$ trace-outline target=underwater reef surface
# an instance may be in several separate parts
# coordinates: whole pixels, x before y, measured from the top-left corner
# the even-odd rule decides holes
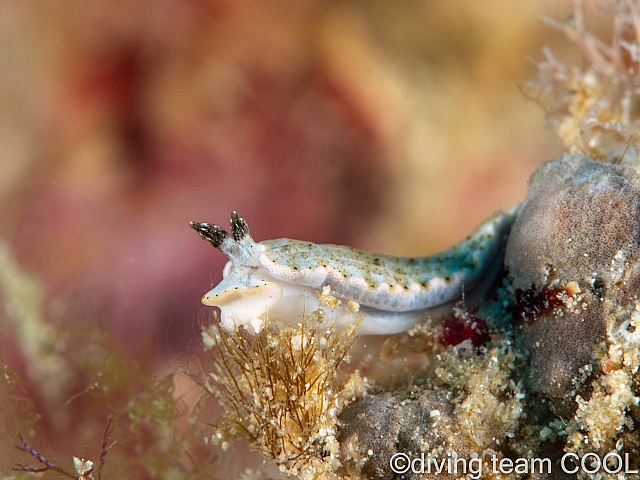
[[[435,347],[435,375],[427,376],[424,386],[375,393],[347,407],[341,414],[340,442],[345,473],[366,478],[396,479],[408,460],[419,459],[413,465],[420,467],[426,455],[434,460],[429,471],[408,469],[402,478],[577,478],[596,478],[636,478],[640,461],[639,402],[640,390],[640,306],[638,302],[640,245],[640,176],[634,167],[598,162],[578,153],[547,162],[530,178],[529,191],[510,234],[505,255],[505,278],[493,293],[494,303],[483,305],[475,314],[489,322],[493,340],[479,350]],[[458,471],[454,473],[439,462],[458,457]],[[468,463],[474,458],[480,458],[483,465]],[[588,455],[584,465],[574,461]]]
[[[594,372],[602,370],[596,356],[599,348],[606,348],[605,341],[631,348],[638,345],[640,332],[634,333],[627,321],[619,320],[620,315],[635,310],[638,292],[638,269],[640,229],[640,177],[632,167],[600,163],[578,154],[567,156],[544,165],[531,178],[527,197],[510,235],[505,255],[505,263],[521,301],[520,317],[513,320],[522,324],[520,337],[531,354],[532,380],[537,389],[562,402],[588,386],[577,381],[579,369],[592,365]],[[550,302],[551,291],[558,299],[554,308],[545,308],[530,318],[526,318],[526,302]],[[566,292],[567,283],[574,291],[570,294]]]
[[[639,402],[640,392],[640,175],[632,162],[604,163],[580,154],[569,154],[542,165],[530,178],[529,190],[511,229],[504,254],[495,258],[505,268],[480,306],[471,308],[460,302],[452,315],[428,315],[427,321],[402,334],[387,336],[379,350],[347,371],[340,368],[349,352],[358,357],[353,330],[319,329],[320,319],[310,313],[298,328],[270,324],[254,337],[239,326],[235,332],[212,326],[203,331],[204,342],[214,359],[212,374],[201,377],[199,382],[226,407],[225,417],[217,426],[214,442],[244,438],[285,472],[302,478],[409,479],[637,478],[640,462]],[[267,392],[268,406],[255,392]],[[372,337],[359,337],[360,347]]]
[[[493,340],[479,350],[436,347],[435,375],[427,376],[423,386],[375,393],[345,408],[341,415],[340,443],[345,473],[366,478],[396,479],[409,458],[420,468],[424,454],[433,459],[430,471],[408,469],[402,478],[577,478],[589,478],[598,472],[604,478],[636,478],[640,459],[640,433],[635,426],[640,418],[638,399],[640,395],[640,306],[639,301],[640,177],[634,167],[601,163],[578,153],[547,162],[530,178],[529,191],[510,234],[505,255],[505,277],[494,293],[494,305],[484,304],[475,315],[487,319]],[[458,471],[454,473],[439,462],[458,457]],[[584,466],[573,461],[589,453]],[[479,457],[483,466],[468,462]],[[597,469],[596,456],[601,462],[608,461]],[[622,468],[616,473],[617,462],[620,457]]]

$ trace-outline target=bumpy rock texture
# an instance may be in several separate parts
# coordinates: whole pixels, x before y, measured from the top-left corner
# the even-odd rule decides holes
[[[599,371],[599,360],[596,352],[605,350],[606,326],[607,318],[603,304],[598,298],[587,294],[580,305],[573,308],[560,307],[535,319],[533,324],[522,326],[521,337],[524,346],[531,353],[531,367],[529,383],[534,390],[544,392],[554,399],[567,403],[570,408],[576,408],[573,398],[577,392],[581,391],[593,370]]]
[[[528,298],[538,298],[542,311],[532,319],[515,318],[516,322],[523,321],[520,338],[531,354],[530,386],[575,409],[574,395],[582,392],[590,375],[599,372],[601,367],[598,357],[606,348],[607,331],[612,327],[611,312],[615,309],[628,307],[637,293],[637,263],[640,256],[640,177],[634,168],[597,162],[581,154],[566,155],[544,165],[531,177],[529,191],[510,235],[505,255],[505,263],[516,289],[535,293]],[[543,308],[558,297],[558,308]],[[545,299],[550,288],[556,297]],[[563,288],[571,282],[573,287],[569,293]]]
[[[510,235],[504,260],[516,288],[527,289],[534,285],[541,287],[554,281],[577,281],[581,284],[601,283],[608,289],[621,280],[627,267],[640,257],[640,177],[634,169],[595,161],[580,154],[565,156],[545,164],[530,178],[529,191]]]
[[[602,456],[608,451],[621,448],[638,460],[638,452],[630,438],[637,438],[632,417],[637,423],[640,386],[638,381],[640,326],[640,177],[635,168],[598,162],[581,155],[567,155],[542,166],[531,178],[529,192],[509,239],[504,261],[515,287],[518,304],[515,310],[516,344],[530,353],[530,370],[525,374],[533,415],[545,415],[541,396],[550,400],[551,409],[562,418],[563,452],[582,454],[596,452]]]
[[[422,387],[414,387],[406,390],[380,391],[346,407],[340,415],[341,428],[337,438],[340,443],[341,478],[377,480],[405,479],[412,480],[499,478],[489,475],[491,459],[502,447],[506,438],[514,438],[522,418],[522,392],[511,376],[522,363],[513,350],[501,342],[501,348],[483,349],[482,355],[469,350],[461,357],[452,346],[440,351],[439,364],[435,369],[435,376]],[[418,461],[425,456],[424,468],[418,463],[417,471],[412,469],[403,473],[393,472],[391,465],[395,455]],[[394,465],[402,467],[404,462],[401,457]]]
[[[370,479],[391,480],[396,474],[391,470],[390,462],[395,453],[406,454],[414,458],[419,457],[422,452],[446,459],[447,452],[455,451],[459,455],[465,453],[465,448],[457,438],[458,432],[458,425],[453,416],[453,408],[442,391],[425,390],[418,395],[406,399],[388,394],[368,397],[347,407],[341,415],[341,420],[344,425],[338,437],[341,444],[341,455],[346,474],[357,479],[360,475]],[[420,478],[409,470],[405,478]],[[440,477],[447,479],[454,477],[442,471]],[[422,478],[437,478],[428,474]]]

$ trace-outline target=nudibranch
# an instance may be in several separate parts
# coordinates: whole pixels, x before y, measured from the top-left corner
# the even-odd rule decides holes
[[[404,331],[426,320],[426,313],[444,306],[449,306],[463,295],[485,290],[489,287],[500,270],[507,237],[519,207],[513,207],[493,216],[457,245],[433,256],[410,258],[370,253],[344,246],[317,244],[283,238],[256,243],[249,233],[248,223],[234,211],[231,215],[231,234],[215,224],[190,222],[190,226],[208,243],[225,254],[229,259],[223,270],[223,280],[202,298],[202,304],[220,307],[222,326],[229,331],[240,325],[251,325],[256,332],[261,330],[266,317],[294,325],[300,322],[304,314],[316,312],[331,325],[360,322],[359,333],[364,334],[391,334]]]

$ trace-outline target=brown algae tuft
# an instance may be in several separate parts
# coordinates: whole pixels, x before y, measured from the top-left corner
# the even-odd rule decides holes
[[[338,368],[344,362],[356,336],[356,325],[352,325],[336,332],[318,327],[318,319],[312,315],[302,319],[298,327],[280,327],[268,321],[260,332],[252,334],[240,326],[229,333],[217,321],[202,331],[205,348],[211,355],[211,368],[192,376],[207,392],[216,397],[226,410],[211,439],[215,443],[222,442],[223,450],[231,440],[242,438],[248,440],[253,449],[276,462],[284,472],[304,478],[334,478],[334,472],[339,466],[339,445],[336,439],[337,417],[343,407],[364,395],[366,386],[358,374],[338,376]]]

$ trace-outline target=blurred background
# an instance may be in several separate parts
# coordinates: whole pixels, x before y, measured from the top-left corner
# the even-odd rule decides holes
[[[17,269],[38,282],[42,325],[96,329],[113,338],[115,347],[160,377],[183,363],[188,355],[199,352],[199,329],[212,315],[199,298],[219,280],[226,257],[203,242],[188,226],[190,220],[228,226],[230,211],[237,210],[248,222],[256,241],[283,237],[342,244],[395,255],[428,255],[458,242],[495,211],[523,200],[527,179],[540,164],[563,153],[563,146],[544,125],[544,112],[519,89],[533,75],[545,44],[561,59],[572,54],[562,35],[540,22],[541,15],[563,20],[573,7],[566,1],[521,1],[407,0],[400,2],[349,0],[97,0],[81,2],[62,0],[0,0],[0,237]],[[1,360],[21,374],[37,404],[51,402],[51,394],[39,388],[20,329],[21,315],[7,306],[0,314]],[[72,429],[74,403],[67,400],[84,390],[82,381],[70,381],[56,391],[60,402],[41,421],[52,433]]]

